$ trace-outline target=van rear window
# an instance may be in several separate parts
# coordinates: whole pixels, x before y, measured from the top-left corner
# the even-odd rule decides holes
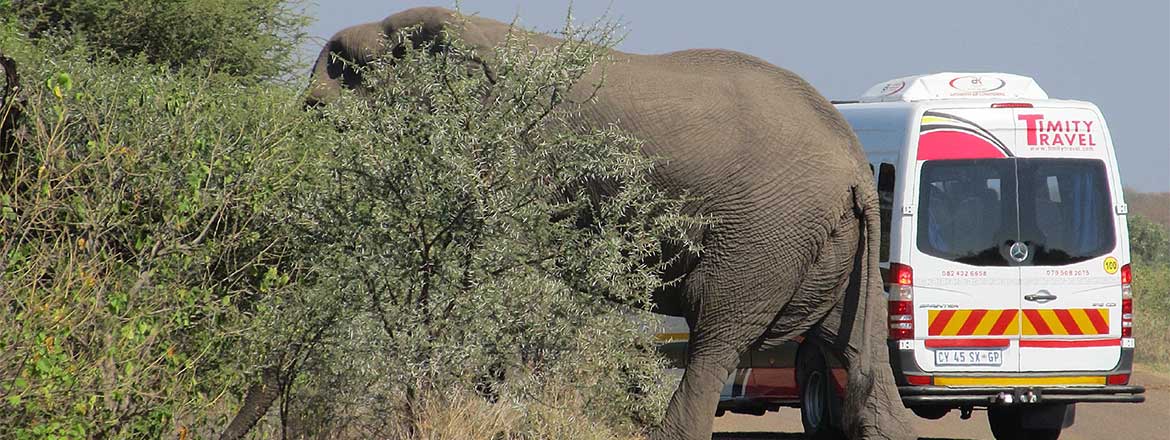
[[[1098,160],[1069,159],[1005,158],[927,161],[923,165],[919,189],[918,249],[927,254],[957,262],[980,266],[1035,265],[1065,265],[1094,258],[1112,250],[1116,242],[1104,164]],[[1017,262],[1007,257],[1008,246],[1017,241],[1027,244],[1030,251],[1025,261]]]
[[[1015,162],[1010,159],[975,159],[963,160],[928,161],[924,163],[919,189],[920,197],[920,210],[918,236],[919,249],[928,254],[953,261],[980,266],[1005,266],[1010,264],[1000,250],[1005,243],[1016,238],[1016,216],[1014,202]]]
[[[1114,250],[1116,237],[1104,162],[1097,160],[1070,159],[1019,159],[1019,206],[1021,235],[1032,250],[1034,256],[1033,265],[1063,265],[1098,257]]]

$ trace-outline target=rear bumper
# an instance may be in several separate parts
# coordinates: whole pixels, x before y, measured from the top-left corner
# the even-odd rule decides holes
[[[898,386],[904,403],[907,407],[948,405],[961,406],[986,406],[1020,404],[1099,402],[1114,402],[1137,403],[1145,401],[1144,386],[1118,385],[1114,386],[1084,387],[953,387],[931,386]]]
[[[1145,387],[1130,385],[1104,385],[1106,377],[1132,374],[1133,348],[1122,348],[1119,360],[1112,370],[1104,371],[1033,372],[1011,374],[1012,385],[958,386],[933,385],[933,381],[942,378],[970,378],[1005,377],[1004,373],[952,373],[924,372],[916,362],[912,351],[897,349],[896,344],[890,343],[890,356],[899,390],[906,407],[923,406],[973,406],[977,407],[1002,405],[1043,403],[1058,404],[1085,402],[1106,402],[1139,403],[1145,401]],[[1038,382],[1046,380],[1088,376],[1102,379],[1102,385],[1053,385],[1027,384],[1029,378],[1036,378]],[[906,375],[931,376],[932,385],[910,385],[906,379]]]

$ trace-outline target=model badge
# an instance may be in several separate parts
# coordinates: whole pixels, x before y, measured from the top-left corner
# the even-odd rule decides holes
[[[1029,251],[1027,245],[1021,242],[1016,242],[1011,246],[1009,250],[1009,254],[1012,258],[1018,262],[1022,262],[1027,259]]]

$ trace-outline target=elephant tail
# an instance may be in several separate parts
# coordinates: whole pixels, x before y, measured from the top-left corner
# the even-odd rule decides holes
[[[858,288],[861,331],[858,335],[862,338],[858,346],[861,352],[857,359],[857,366],[849,370],[850,393],[858,392],[857,398],[874,395],[874,388],[880,385],[875,382],[889,375],[881,373],[880,368],[890,368],[886,344],[887,328],[885,315],[887,307],[879,264],[881,233],[879,200],[875,185],[868,173],[864,173],[862,178],[853,188],[853,207],[861,224],[857,258],[858,276]],[[863,411],[877,411],[881,409],[871,407],[875,402],[854,400],[863,407],[857,409]],[[846,430],[860,434],[863,426],[856,426]]]
[[[854,209],[862,224],[859,246],[860,255],[859,292],[861,302],[864,306],[863,324],[866,332],[863,343],[866,350],[876,348],[885,354],[884,342],[887,332],[880,332],[876,335],[868,334],[875,329],[870,327],[871,319],[883,319],[886,308],[886,301],[879,264],[881,240],[881,227],[879,199],[874,182],[865,176],[861,181],[853,187],[853,199]],[[868,345],[878,345],[872,348]],[[881,329],[886,329],[882,324]]]

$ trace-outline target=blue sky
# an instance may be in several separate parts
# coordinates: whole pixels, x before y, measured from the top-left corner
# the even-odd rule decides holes
[[[1124,185],[1144,191],[1170,191],[1170,2],[1163,0],[1101,1],[1075,0],[945,2],[935,1],[685,1],[645,0],[620,2],[579,0],[572,2],[575,21],[592,21],[604,14],[624,25],[626,36],[618,50],[637,53],[659,53],[690,48],[724,48],[749,53],[800,74],[830,99],[853,99],[873,84],[899,76],[946,71],[997,71],[1032,76],[1052,97],[1092,101],[1102,109],[1112,133]],[[309,9],[317,19],[309,33],[324,39],[346,26],[380,19],[395,12],[415,6],[454,6],[450,1],[333,0]],[[567,0],[463,0],[462,11],[505,21],[518,17],[522,26],[539,31],[556,30],[564,23],[569,4]],[[317,47],[305,49],[315,55]]]

